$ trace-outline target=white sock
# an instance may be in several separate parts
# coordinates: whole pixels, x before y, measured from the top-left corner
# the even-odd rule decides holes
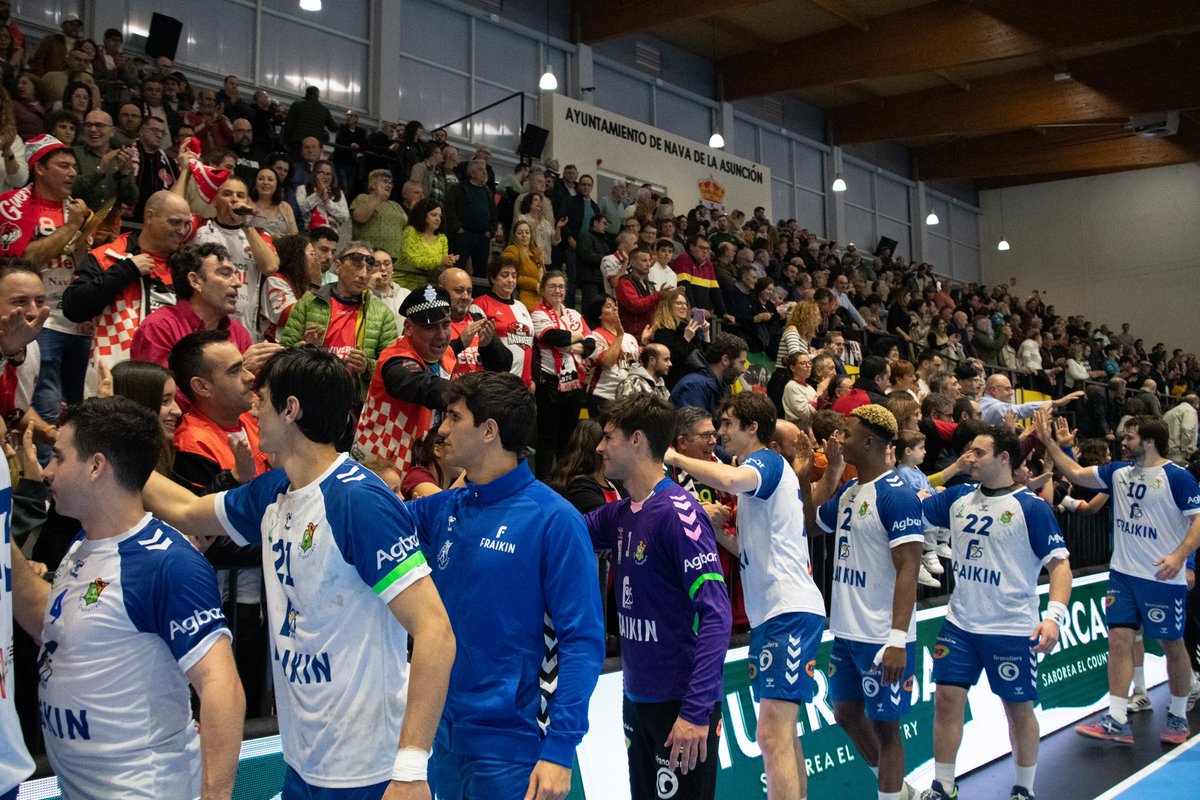
[[[1146,690],[1144,667],[1135,667],[1134,671],[1133,684],[1135,691],[1145,692]]]
[[[955,784],[955,778],[956,766],[954,762],[946,763],[935,761],[935,778],[943,788],[948,791],[952,791]]]
[[[1035,763],[1034,765],[1026,767],[1015,765],[1015,784],[1032,792],[1035,777],[1035,773],[1037,767]]]
[[[879,768],[876,766],[869,766],[869,768],[877,779],[878,779],[879,772]]]
[[[878,791],[878,800],[900,800],[902,792],[888,792]]]
[[[1128,721],[1127,713],[1128,699],[1124,697],[1119,697],[1109,694],[1110,714],[1116,721],[1123,724]]]
[[[1186,706],[1187,704],[1187,696],[1176,696],[1172,695],[1170,698],[1169,713],[1179,717],[1186,718],[1187,714]]]

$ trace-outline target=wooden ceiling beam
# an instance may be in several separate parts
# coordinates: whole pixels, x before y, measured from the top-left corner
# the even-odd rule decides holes
[[[640,2],[606,3],[576,0],[574,7],[579,19],[580,40],[589,45],[650,30],[657,27],[704,19],[719,14],[731,14],[743,9],[760,4],[767,0],[660,0],[652,4]]]
[[[1054,67],[1040,67],[973,81],[968,92],[947,88],[886,98],[883,110],[866,103],[829,111],[827,116],[838,144],[957,135],[980,136],[1042,125],[1120,118],[1130,114],[1200,107],[1200,33],[1185,37],[1180,49],[1151,44],[1080,59],[1068,63],[1071,80],[1054,81]]]
[[[869,26],[867,20],[848,6],[841,0],[809,0],[810,4],[825,10],[845,23],[863,31],[867,31]]]
[[[934,69],[933,73],[947,82],[957,87],[963,91],[968,91],[970,88],[970,83],[956,75],[954,72],[944,69]]]
[[[1014,180],[1037,176],[1042,181],[1053,175],[1074,176],[1079,174],[1107,172],[1193,162],[1200,159],[1200,127],[1186,119],[1176,135],[1159,138],[1144,138],[1119,129],[1086,128],[1054,129],[1035,134],[1023,131],[967,141],[921,151],[915,157],[923,180],[938,180],[958,178]]]
[[[1085,4],[1072,0],[1009,0],[967,3],[956,0],[939,0],[870,19],[866,30],[849,26],[779,44],[770,69],[764,70],[760,59],[739,56],[722,61],[726,97],[731,100],[796,89],[925,72],[986,61],[1024,56],[1100,42],[1200,30],[1200,5],[1176,0],[1091,0]]]

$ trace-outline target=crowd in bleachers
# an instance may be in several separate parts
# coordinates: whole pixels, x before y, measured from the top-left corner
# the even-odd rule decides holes
[[[11,430],[33,426],[45,462],[62,407],[99,392],[126,395],[156,412],[169,439],[158,469],[199,494],[228,488],[270,469],[251,410],[253,375],[283,347],[318,346],[337,354],[357,381],[361,405],[341,444],[408,500],[444,490],[460,477],[443,462],[439,434],[448,384],[473,371],[511,371],[536,397],[537,423],[529,454],[536,473],[584,513],[622,496],[595,453],[605,406],[631,393],[658,392],[679,409],[673,445],[683,456],[726,459],[716,434],[719,403],[732,392],[765,391],[790,427],[778,427],[772,446],[791,460],[803,435],[817,442],[813,479],[824,469],[821,450],[855,407],[874,402],[889,408],[900,428],[893,459],[902,478],[923,489],[964,480],[961,450],[983,423],[1018,427],[1035,405],[1014,402],[1014,389],[1035,390],[1075,417],[1081,456],[1099,462],[1110,456],[1124,417],[1147,413],[1168,418],[1172,459],[1185,464],[1196,450],[1200,366],[1195,355],[1146,344],[1130,330],[1058,313],[1035,292],[954,283],[882,243],[877,249],[826,241],[792,220],[673,199],[617,180],[597,197],[597,178],[569,163],[522,164],[498,181],[488,147],[462,148],[416,121],[367,130],[352,111],[336,121],[314,86],[289,106],[229,75],[220,89],[196,86],[165,57],[149,62],[124,51],[121,31],[107,30],[100,45],[82,37],[79,18],[65,17],[60,31],[32,46],[13,19],[0,20],[0,150],[5,162],[0,273],[0,311],[21,307],[30,266],[44,286],[30,324],[45,324],[38,341],[19,353],[5,353],[3,409]],[[270,710],[258,550],[225,544],[206,552],[215,565],[238,570],[224,588],[238,629],[238,661],[253,713]],[[16,536],[31,557],[54,570],[78,528],[56,514],[40,482],[22,481],[16,489],[43,504]],[[672,467],[672,478],[695,494],[719,532],[735,533],[736,499]],[[946,544],[930,531],[919,580],[932,588],[945,586]],[[1035,456],[1022,479],[1055,503],[1064,499]],[[736,555],[721,552],[737,625],[744,626]],[[773,367],[747,372],[747,360]],[[1036,455],[1037,437],[1022,437]]]

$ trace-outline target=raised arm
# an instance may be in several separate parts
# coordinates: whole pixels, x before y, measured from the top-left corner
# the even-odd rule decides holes
[[[710,462],[681,455],[673,449],[669,449],[664,459],[667,465],[682,468],[699,481],[703,483],[730,494],[755,491],[759,485],[759,473],[751,467],[727,465],[719,462]]]
[[[1106,489],[1105,483],[1099,479],[1091,468],[1082,467],[1064,452],[1056,438],[1056,434],[1051,427],[1051,407],[1045,406],[1035,412],[1033,420],[1035,429],[1053,463],[1073,485],[1094,489]]]
[[[143,499],[147,509],[186,535],[198,538],[225,535],[217,516],[215,495],[198,496],[156,472],[151,474],[143,491]]]

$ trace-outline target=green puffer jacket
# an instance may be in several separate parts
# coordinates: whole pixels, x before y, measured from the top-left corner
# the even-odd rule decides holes
[[[356,325],[356,346],[366,355],[367,369],[359,376],[360,396],[364,400],[380,353],[396,341],[398,337],[394,314],[384,303],[368,292],[363,295],[363,306]],[[323,340],[331,318],[331,295],[336,284],[326,284],[319,289],[305,294],[294,306],[278,341],[286,348],[304,343],[304,334],[309,325],[314,326],[320,331]]]

